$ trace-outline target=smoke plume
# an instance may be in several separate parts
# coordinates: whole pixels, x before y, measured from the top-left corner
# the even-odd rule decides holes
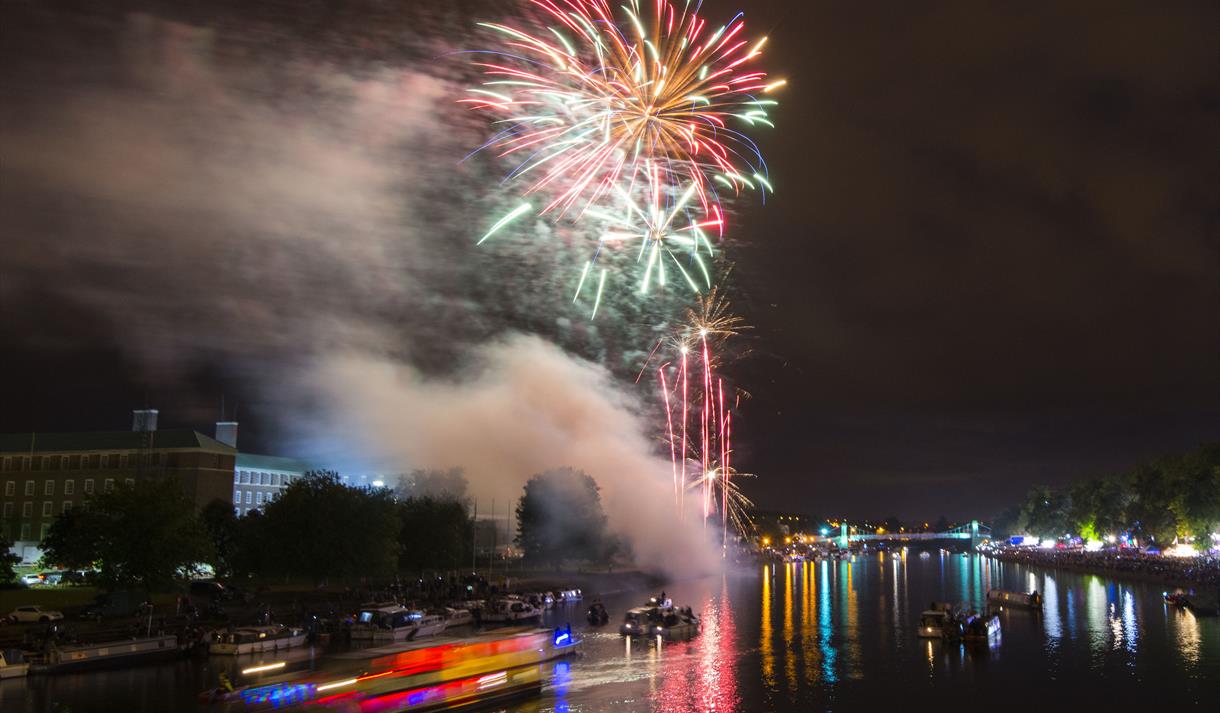
[[[482,130],[453,104],[460,85],[449,65],[431,59],[451,48],[438,40],[454,18],[371,36],[311,37],[307,22],[239,15],[206,20],[134,13],[101,9],[57,13],[24,6],[8,18],[15,27],[0,72],[0,216],[6,237],[0,280],[0,301],[9,306],[52,301],[82,318],[53,337],[71,349],[104,342],[125,352],[147,382],[176,386],[195,367],[217,370],[255,389],[260,410],[279,427],[286,454],[398,473],[420,468],[465,467],[473,496],[510,506],[531,474],[559,465],[583,469],[598,480],[612,529],[628,541],[643,565],[691,572],[714,561],[697,528],[680,528],[673,517],[671,467],[649,435],[654,426],[611,374],[622,365],[587,362],[564,348],[604,357],[592,344],[625,334],[610,318],[605,329],[575,328],[555,285],[535,276],[554,275],[556,254],[531,248],[500,255],[472,248],[494,207],[482,197],[498,178],[478,159],[461,161]],[[4,332],[25,332],[19,309],[5,306]],[[648,349],[643,340],[616,349]]]

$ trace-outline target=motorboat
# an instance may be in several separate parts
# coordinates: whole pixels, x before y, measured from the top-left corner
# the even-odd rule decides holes
[[[175,635],[155,636],[103,641],[63,646],[53,645],[44,652],[26,655],[33,673],[58,673],[89,668],[129,665],[135,662],[172,659],[185,655]]]
[[[586,618],[589,623],[594,626],[599,626],[607,624],[609,620],[609,616],[607,610],[600,601],[596,601],[587,609]]]
[[[553,608],[556,602],[555,596],[549,592],[544,592],[540,593],[527,593],[521,596],[522,599],[530,604],[535,608],[539,610],[544,610]]]
[[[1035,609],[1042,609],[1042,596],[1037,592],[1028,593],[997,589],[990,589],[987,594],[988,603],[995,605],[1021,607]]]
[[[1001,623],[998,616],[973,613],[966,616],[962,638],[974,640],[990,640],[999,636],[1001,631]]]
[[[566,603],[572,603],[581,601],[583,598],[582,590],[578,589],[572,589],[568,590],[563,590],[558,593],[557,600]]]
[[[266,676],[236,689],[221,687],[200,693],[200,702],[217,704],[234,713],[252,711],[315,710],[320,706],[339,704],[345,709],[374,711],[446,709],[489,705],[540,692],[545,675],[543,663],[574,653],[581,645],[569,629],[550,630],[530,628],[463,638],[444,638],[426,643],[398,643],[340,653],[327,658],[322,668],[309,671],[286,671],[282,674]]]
[[[25,677],[29,671],[29,664],[22,661],[17,661],[9,662],[3,650],[0,650],[0,680],[12,678]],[[16,658],[20,658],[20,653],[18,652]]]
[[[630,609],[626,614],[623,622],[620,627],[620,635],[628,637],[660,637],[665,640],[685,641],[700,633],[701,623],[698,616],[693,613],[689,607],[681,608],[671,606],[663,607],[650,604],[646,606]]]
[[[482,621],[489,623],[516,623],[528,621],[540,617],[543,612],[531,604],[518,598],[508,598],[493,601],[482,613]]]
[[[922,638],[942,638],[957,639],[961,633],[961,625],[950,609],[946,608],[932,608],[922,612],[920,616],[920,622],[917,635]]]
[[[446,630],[461,626],[472,625],[474,622],[474,617],[471,610],[463,608],[445,607],[434,612],[442,617],[444,620]]]
[[[365,607],[360,610],[351,628],[351,637],[353,641],[400,641],[408,639],[416,630],[416,622],[412,616],[412,610],[397,604]]]
[[[208,653],[218,655],[236,655],[277,651],[305,645],[308,633],[303,629],[280,626],[258,626],[214,631],[208,643]]]
[[[415,630],[408,635],[409,639],[413,640],[440,635],[448,626],[446,618],[442,615],[426,613],[415,609],[408,615],[415,625]]]
[[[931,557],[931,553],[925,550],[926,551],[921,551],[918,556],[921,559],[930,559]]]

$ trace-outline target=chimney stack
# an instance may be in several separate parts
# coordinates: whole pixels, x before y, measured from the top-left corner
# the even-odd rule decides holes
[[[137,432],[147,432],[156,431],[157,427],[158,410],[154,409],[139,409],[133,411],[132,431]]]
[[[215,430],[215,440],[225,444],[236,449],[238,422],[234,421],[222,421],[216,423]]]

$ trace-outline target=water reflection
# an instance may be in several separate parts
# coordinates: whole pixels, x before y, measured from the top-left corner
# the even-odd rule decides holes
[[[769,690],[775,689],[774,658],[771,621],[771,567],[768,565],[763,567],[762,586],[760,647],[762,662],[762,677],[764,683]]]

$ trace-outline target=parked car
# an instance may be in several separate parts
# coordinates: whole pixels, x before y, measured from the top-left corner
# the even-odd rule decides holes
[[[43,580],[43,583],[47,585],[59,585],[62,581],[62,572],[54,571],[48,571],[40,574]]]
[[[44,584],[42,575],[35,573],[21,575],[20,580],[21,584],[28,586],[40,586]]]
[[[13,622],[20,623],[58,621],[64,618],[63,614],[57,611],[44,609],[36,605],[17,606],[8,616]]]

